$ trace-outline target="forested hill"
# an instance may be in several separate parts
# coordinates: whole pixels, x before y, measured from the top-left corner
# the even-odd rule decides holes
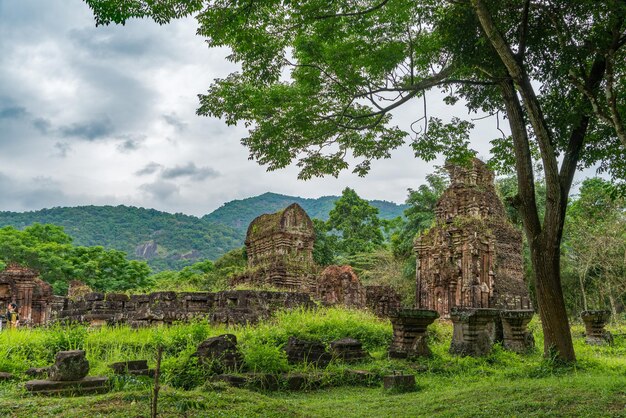
[[[328,219],[328,215],[339,196],[325,196],[315,199],[290,196],[267,192],[261,195],[240,200],[234,200],[227,203],[213,212],[203,217],[203,219],[209,221],[229,226],[245,234],[249,224],[253,219],[262,214],[275,212],[295,202],[302,206],[311,218]],[[402,215],[407,206],[380,200],[371,200],[370,204],[380,210],[378,216],[382,219],[392,219]]]
[[[181,214],[172,214],[155,210],[124,206],[85,206],[79,207],[54,208],[22,213],[10,212],[0,212],[0,226],[10,225],[20,229],[35,222],[56,224],[64,227],[66,233],[72,237],[74,244],[84,246],[98,246],[125,251],[131,259],[146,260],[155,271],[166,269],[177,269],[201,259],[215,259],[229,250],[242,245],[241,234],[225,225],[217,224],[192,216]]]
[[[66,233],[72,237],[74,245],[87,246],[101,246],[126,252],[130,258],[147,261],[154,271],[169,269],[179,269],[201,259],[215,260],[228,251],[243,245],[248,224],[256,217],[262,214],[275,212],[297,201],[313,218],[327,219],[329,213],[338,197],[332,196],[310,199],[266,193],[259,196],[227,203],[212,213],[201,218],[178,213],[172,214],[151,209],[123,206],[100,206],[60,207],[28,212],[0,212],[0,227],[11,226],[21,229],[34,223],[47,223],[63,226]],[[372,205],[379,208],[381,218],[389,219],[402,215],[404,206],[382,201],[371,201]]]

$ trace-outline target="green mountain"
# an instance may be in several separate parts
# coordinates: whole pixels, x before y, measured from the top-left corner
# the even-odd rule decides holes
[[[172,214],[151,209],[123,206],[101,206],[59,207],[27,212],[0,212],[0,227],[11,226],[21,229],[34,223],[50,223],[64,227],[66,233],[72,237],[74,245],[87,246],[101,246],[126,252],[130,258],[147,261],[154,271],[169,269],[178,269],[202,259],[214,260],[230,250],[242,246],[249,223],[260,214],[275,212],[295,202],[301,205],[311,217],[325,219],[339,197],[329,196],[311,199],[266,193],[260,196],[228,202],[215,211],[201,218],[178,213]],[[370,201],[371,204],[379,208],[381,218],[390,219],[401,215],[406,206],[384,201]]]
[[[84,246],[99,246],[125,251],[131,259],[146,260],[155,271],[166,269],[178,269],[200,259],[215,259],[231,249],[241,246],[242,242],[240,233],[224,225],[212,223],[193,216],[167,213],[151,209],[123,206],[84,206],[78,207],[45,209],[37,211],[19,213],[13,212],[0,212],[0,226],[10,225],[20,229],[36,222],[56,224],[64,227],[66,233],[72,237],[74,244]]]
[[[308,214],[312,218],[327,220],[330,212],[339,196],[325,196],[315,199],[290,196],[268,192],[261,195],[240,200],[235,200],[228,202],[210,214],[206,215],[201,219],[228,226],[245,234],[248,226],[253,219],[262,214],[275,212],[293,203],[298,203]],[[380,200],[371,200],[370,204],[379,209],[379,218],[384,219],[392,219],[402,215],[407,206]]]

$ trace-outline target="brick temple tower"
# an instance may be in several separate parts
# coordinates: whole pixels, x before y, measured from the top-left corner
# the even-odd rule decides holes
[[[531,308],[528,292],[524,281],[521,232],[514,228],[507,219],[503,205],[496,193],[493,174],[482,161],[474,158],[469,168],[447,164],[451,182],[435,207],[436,223],[434,227],[416,238],[414,246],[417,258],[417,274],[416,304],[420,308],[437,310],[442,317],[449,317],[451,307],[518,309]]]

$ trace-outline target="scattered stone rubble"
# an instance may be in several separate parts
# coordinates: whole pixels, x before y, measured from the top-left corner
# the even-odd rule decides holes
[[[364,350],[360,341],[352,338],[341,338],[343,339],[336,340],[330,343],[330,350],[332,357],[347,363],[354,363],[369,359],[372,357]]]
[[[594,345],[601,345],[612,344],[613,340],[612,334],[603,328],[610,319],[611,315],[611,311],[607,310],[588,310],[581,312],[581,318],[585,325],[585,340],[587,344]]]
[[[126,361],[113,363],[109,365],[109,369],[110,367],[116,375],[126,375],[139,376],[154,377],[155,373],[155,369],[150,369],[148,365],[147,360],[132,360]]]
[[[243,357],[237,347],[237,339],[235,335],[231,334],[224,334],[218,336],[209,338],[201,343],[198,347],[194,355],[198,357],[200,363],[211,367],[219,372],[226,370],[239,370],[243,364]]]
[[[289,364],[306,363],[314,364],[319,367],[324,367],[328,365],[332,358],[332,356],[327,352],[323,343],[316,341],[309,341],[300,339],[292,336],[288,340],[285,350]]]
[[[55,363],[48,370],[48,380],[31,380],[25,383],[26,390],[34,394],[47,395],[77,395],[99,393],[103,393],[109,390],[107,377],[87,377],[89,370],[89,364],[85,357],[85,352],[82,350],[74,350],[70,351],[61,351],[57,353]]]

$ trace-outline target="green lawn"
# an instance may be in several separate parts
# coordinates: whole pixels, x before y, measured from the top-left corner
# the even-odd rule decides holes
[[[161,417],[417,417],[499,417],[503,416],[626,417],[626,342],[624,325],[610,327],[616,336],[612,347],[590,347],[584,343],[581,326],[574,326],[573,331],[578,361],[575,365],[561,366],[543,358],[539,349],[526,355],[510,354],[497,345],[491,355],[480,359],[455,357],[447,353],[451,331],[450,324],[437,324],[432,328],[431,345],[434,357],[413,362],[387,360],[384,353],[391,328],[387,323],[349,311],[333,310],[314,314],[303,312],[284,315],[273,322],[256,327],[234,329],[241,342],[249,369],[253,367],[258,371],[285,371],[285,366],[279,346],[287,335],[293,333],[315,337],[356,334],[366,342],[375,359],[355,366],[332,364],[328,369],[314,371],[323,375],[324,387],[303,392],[260,392],[206,383],[206,376],[179,370],[189,366],[185,359],[197,341],[225,330],[212,328],[205,324],[182,324],[167,328],[134,331],[124,327],[91,331],[76,329],[32,330],[13,335],[10,342],[0,334],[0,370],[14,371],[22,382],[27,378],[20,373],[29,365],[40,365],[49,359],[53,351],[45,351],[45,345],[62,337],[74,347],[86,348],[95,374],[110,374],[105,364],[115,360],[150,356],[154,340],[166,345],[163,387],[158,403]],[[0,417],[149,417],[150,380],[116,380],[112,392],[104,395],[62,398],[35,397],[24,392],[19,381],[0,384]],[[369,370],[379,377],[397,370],[417,375],[418,391],[400,394],[385,393],[380,385],[369,387],[347,386],[342,374],[347,367]],[[532,324],[538,346],[542,345],[540,328],[536,322]],[[181,381],[192,388],[186,391],[181,388]],[[312,369],[300,367],[294,371],[307,372]],[[264,352],[263,357],[256,354],[255,347]]]

